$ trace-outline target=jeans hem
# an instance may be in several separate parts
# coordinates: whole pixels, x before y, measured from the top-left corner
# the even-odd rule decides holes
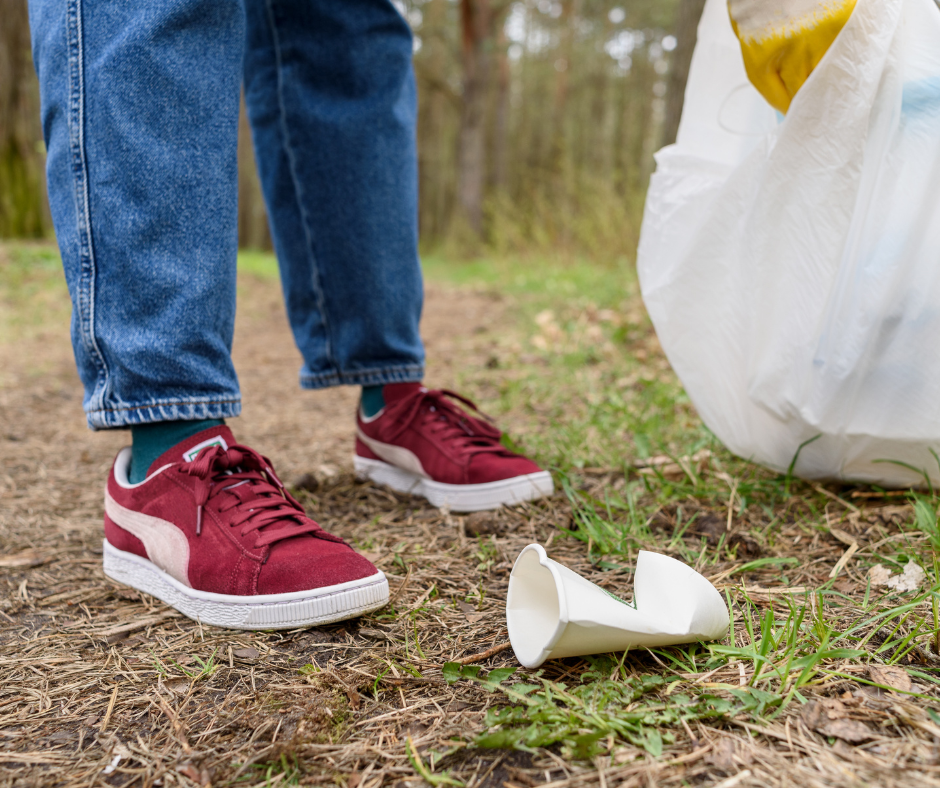
[[[425,370],[423,365],[407,365],[409,366],[361,370],[349,372],[334,371],[315,374],[300,374],[300,388],[311,390],[320,389],[344,385],[377,386],[395,383],[414,382],[419,382],[423,380]]]
[[[124,428],[136,425],[169,421],[195,421],[207,419],[220,419],[237,417],[241,412],[241,398],[222,400],[201,400],[179,401],[175,400],[92,410],[86,411],[88,425],[93,430]]]

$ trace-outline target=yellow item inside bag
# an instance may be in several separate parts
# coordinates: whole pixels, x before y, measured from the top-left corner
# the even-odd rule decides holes
[[[740,42],[747,74],[752,83],[774,108],[785,113],[794,97],[845,25],[855,8],[856,0],[727,0],[732,26]]]

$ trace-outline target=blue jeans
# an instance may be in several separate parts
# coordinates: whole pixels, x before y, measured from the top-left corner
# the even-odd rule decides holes
[[[412,39],[409,27],[388,0],[153,0],[144,4],[114,0],[30,0],[33,54],[40,81],[50,203],[73,306],[72,337],[90,427],[98,429],[167,420],[233,417],[240,413],[240,393],[231,355],[235,307],[237,232],[237,136],[240,89],[243,82],[259,170],[279,263],[290,325],[303,359],[300,382],[306,389],[345,384],[376,385],[422,379],[424,355],[418,329],[423,296],[417,241],[416,91],[411,61]]]

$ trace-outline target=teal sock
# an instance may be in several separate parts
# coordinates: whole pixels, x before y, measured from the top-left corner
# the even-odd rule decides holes
[[[152,463],[165,452],[182,441],[206,429],[223,425],[225,421],[216,419],[206,419],[197,421],[170,421],[135,425],[131,427],[132,439],[132,456],[129,477],[130,483],[135,484],[144,480]]]
[[[385,407],[385,402],[383,394],[383,386],[363,386],[361,392],[361,407],[363,414],[366,418],[370,418],[374,416]]]

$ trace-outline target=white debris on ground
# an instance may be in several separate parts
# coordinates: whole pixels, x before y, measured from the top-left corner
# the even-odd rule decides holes
[[[925,573],[922,567],[913,561],[906,564],[902,573],[895,575],[883,564],[877,564],[871,567],[868,574],[872,587],[886,586],[900,592],[907,592],[916,590],[924,582]]]

